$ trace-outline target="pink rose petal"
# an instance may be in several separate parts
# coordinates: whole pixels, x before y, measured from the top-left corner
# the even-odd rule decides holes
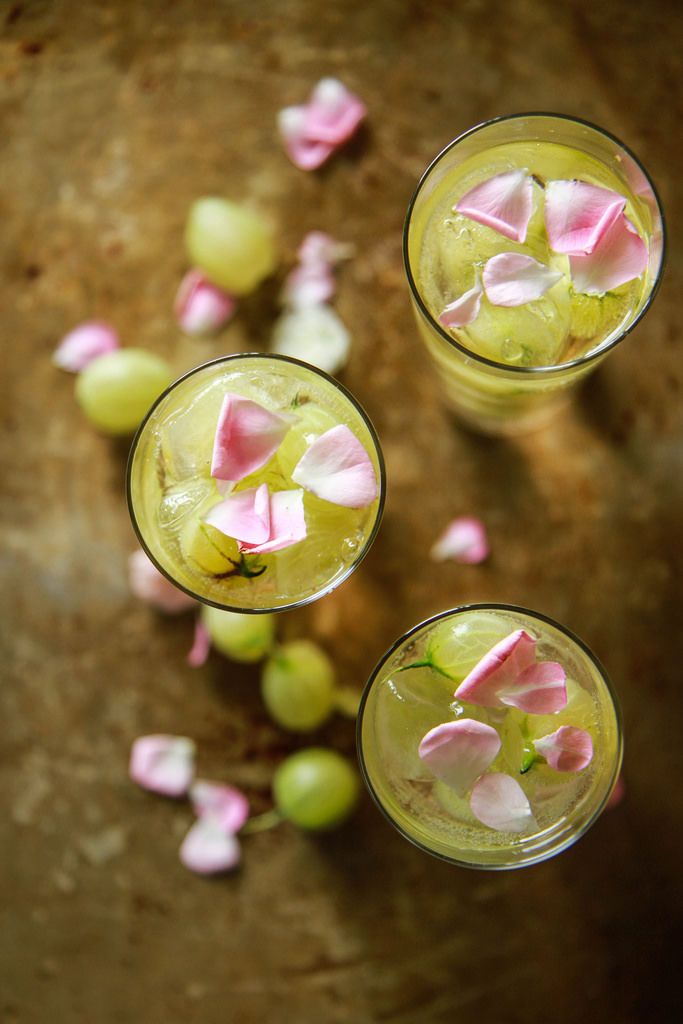
[[[563,709],[567,705],[566,675],[562,666],[554,662],[543,662],[527,667],[518,677],[498,694],[503,705],[516,707],[530,714],[553,714]]]
[[[523,170],[513,170],[495,176],[475,187],[465,194],[456,205],[456,211],[480,223],[492,228],[510,239],[521,243],[525,241],[529,221],[532,215],[533,197],[533,186],[531,177]]]
[[[560,772],[577,772],[586,768],[590,763],[593,757],[593,745],[591,736],[586,730],[569,726],[563,726],[554,732],[534,740],[534,746],[536,750],[546,761],[551,767]]]
[[[354,246],[348,243],[340,242],[323,232],[314,230],[307,233],[301,243],[297,253],[298,261],[304,265],[315,265],[326,264],[331,266],[352,256],[354,252]]]
[[[483,282],[488,300],[494,305],[508,307],[515,307],[538,299],[563,276],[561,272],[553,270],[529,256],[510,252],[497,255],[488,260],[483,271]]]
[[[135,740],[132,747],[129,766],[130,777],[143,788],[164,795],[176,797],[182,796],[187,792],[193,778],[194,768],[195,745],[189,738],[159,734],[141,737]]]
[[[274,492],[270,498],[270,529],[268,538],[263,542],[256,544],[241,542],[239,546],[242,552],[254,554],[265,554],[284,549],[304,539],[307,535],[307,530],[304,513],[303,500],[303,489]]]
[[[617,807],[622,801],[625,795],[625,783],[622,775],[620,774],[617,779],[609,798],[605,806],[605,810],[611,810]]]
[[[132,593],[138,598],[146,602],[155,608],[167,614],[177,614],[196,606],[197,602],[174,585],[157,569],[157,568],[141,548],[129,557],[129,585]]]
[[[489,545],[484,525],[479,519],[468,517],[458,517],[450,523],[431,549],[430,556],[435,562],[449,559],[466,564],[476,564],[481,562],[489,556]]]
[[[312,170],[324,163],[332,153],[349,139],[365,116],[367,111],[361,100],[335,79],[328,78],[320,81],[314,90],[308,104],[284,108],[278,116],[278,127],[288,155],[294,164],[304,170]]]
[[[265,465],[280,445],[293,420],[288,416],[273,412],[255,402],[229,392],[225,397],[218,417],[212,457],[211,476],[225,480],[238,481]]]
[[[235,298],[212,283],[196,268],[186,274],[179,287],[174,304],[175,316],[181,328],[189,335],[199,335],[219,330],[232,316],[236,308]]]
[[[262,484],[257,488],[231,493],[221,502],[211,508],[205,517],[205,522],[215,527],[227,536],[248,544],[260,544],[269,539],[270,533],[270,502],[267,484]]]
[[[376,499],[378,491],[375,471],[369,456],[361,443],[346,425],[341,424],[327,431],[316,439],[303,455],[292,473],[292,480],[322,499],[350,508],[365,507]]]
[[[478,820],[489,827],[498,831],[519,833],[537,826],[529,802],[520,785],[511,777],[502,773],[491,773],[482,777],[475,783],[470,800],[471,810]]]
[[[187,663],[192,667],[200,667],[205,664],[208,659],[211,647],[211,640],[210,635],[200,616],[198,616],[195,623],[193,644],[187,656]]]
[[[494,761],[501,747],[501,741],[495,729],[483,723],[469,719],[460,720],[441,724],[429,731],[423,738],[418,747],[418,755],[435,776],[463,796],[470,789],[476,780]]]
[[[334,151],[335,146],[327,142],[309,138],[306,134],[307,113],[304,105],[285,108],[278,113],[278,129],[283,140],[286,152],[292,162],[302,170],[314,170],[327,161]]]
[[[445,307],[439,315],[439,322],[446,327],[463,327],[474,321],[479,313],[483,291],[481,285],[477,283],[473,288],[465,292],[457,299]]]
[[[76,373],[81,371],[91,362],[100,356],[119,348],[119,338],[114,328],[104,322],[87,322],[77,327],[65,336],[53,354],[52,360],[55,365],[64,370]]]
[[[590,294],[602,294],[638,277],[646,270],[648,263],[648,252],[647,247],[635,228],[625,216],[621,215],[607,230],[594,250],[590,255],[570,255],[569,260],[572,282],[575,292]]]
[[[240,844],[235,835],[227,832],[211,817],[201,817],[195,822],[186,835],[179,852],[181,863],[191,871],[201,874],[214,874],[234,869],[239,864],[241,857]]]
[[[499,693],[512,685],[526,668],[535,665],[536,640],[525,631],[520,629],[511,633],[488,651],[460,684],[455,692],[455,698],[486,707],[501,707],[502,703]]]
[[[201,780],[196,780],[192,785],[189,793],[195,814],[201,818],[209,818],[225,832],[229,834],[236,834],[243,826],[249,815],[249,803],[245,795],[236,788],[224,784]]]
[[[325,263],[311,263],[301,265],[293,269],[285,280],[281,297],[284,303],[296,309],[325,302],[333,296],[335,291],[335,284],[334,277],[329,264]]]
[[[577,180],[557,180],[548,182],[545,192],[545,206],[544,213],[547,234],[551,248],[558,253],[575,254],[592,252],[610,227],[624,210],[626,202],[624,197],[612,190]]]

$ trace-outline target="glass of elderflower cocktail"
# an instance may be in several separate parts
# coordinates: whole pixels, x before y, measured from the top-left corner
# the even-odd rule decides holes
[[[356,729],[362,772],[373,798],[392,824],[421,849],[460,866],[497,870],[517,868],[545,860],[570,846],[591,826],[605,806],[618,778],[622,756],[621,718],[615,694],[602,666],[582,641],[544,615],[513,606],[482,603],[446,611],[413,628],[393,645],[375,669],[364,691]]]
[[[417,324],[454,412],[471,427],[492,434],[511,433],[540,426],[568,395],[568,389],[591,371],[634,327],[651,303],[661,276],[664,252],[664,227],[661,206],[654,186],[634,154],[608,133],[582,120],[560,115],[533,113],[494,119],[469,130],[444,149],[426,170],[409,205],[404,231],[404,260]]]
[[[289,357],[255,354],[240,354],[218,359],[198,367],[172,384],[150,409],[134,440],[128,467],[128,500],[134,527],[142,546],[159,570],[188,594],[209,605],[240,612],[278,611],[305,604],[333,590],[356,568],[374,540],[382,514],[385,490],[384,465],[378,438],[365,412],[342,385],[318,369]]]

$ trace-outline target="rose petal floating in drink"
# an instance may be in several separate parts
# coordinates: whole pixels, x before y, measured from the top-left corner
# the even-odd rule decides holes
[[[369,456],[361,443],[346,425],[341,424],[327,431],[315,440],[301,458],[292,473],[292,480],[322,499],[347,507],[356,508],[364,507],[374,502],[378,492],[376,474]]]
[[[264,542],[256,543],[240,542],[240,551],[252,554],[266,554],[281,550],[306,538],[307,532],[303,503],[303,489],[276,492],[270,495],[270,526],[268,538]]]
[[[174,303],[174,313],[182,330],[191,335],[199,335],[219,330],[232,316],[236,308],[235,299],[227,292],[210,282],[201,271],[192,268],[181,281]]]
[[[474,784],[470,800],[471,810],[478,820],[492,829],[505,832],[522,832],[536,825],[529,802],[520,785],[511,777],[502,773],[492,773],[483,776]]]
[[[367,113],[364,103],[335,78],[324,78],[316,85],[307,104],[285,108],[278,114],[278,127],[288,155],[294,164],[304,170],[313,170],[323,163],[352,136]]]
[[[187,792],[193,778],[194,770],[195,744],[189,738],[169,735],[157,734],[141,737],[135,740],[132,747],[129,766],[130,777],[143,788],[164,795],[176,797],[182,796]]]
[[[114,328],[103,322],[87,322],[75,328],[64,337],[53,354],[52,359],[53,363],[61,369],[76,373],[81,371],[91,362],[100,356],[119,348],[119,338]]]
[[[587,255],[579,254],[568,256],[573,287],[576,292],[593,295],[607,292],[639,276],[646,270],[648,263],[648,248],[633,225],[625,216],[621,215],[607,230],[592,253]]]
[[[209,818],[227,833],[237,833],[245,823],[249,815],[249,803],[245,795],[237,789],[228,785],[204,780],[197,780],[192,784],[189,795],[195,814],[201,818]]]
[[[272,337],[272,352],[299,359],[321,369],[330,374],[335,374],[346,364],[350,350],[351,338],[347,329],[339,317],[332,308],[324,304],[308,305],[284,313],[276,322]]]
[[[446,327],[463,327],[474,321],[479,314],[483,289],[478,282],[474,287],[465,292],[457,299],[445,307],[439,316],[439,322]]]
[[[225,480],[238,481],[265,465],[280,445],[292,422],[290,417],[270,411],[259,404],[236,394],[227,393],[224,398],[218,418],[212,457],[211,476]]]
[[[202,619],[198,616],[195,623],[193,642],[192,646],[187,656],[187,662],[191,667],[196,668],[200,667],[208,661],[211,645],[211,637]]]
[[[531,177],[522,169],[502,173],[487,180],[467,192],[458,202],[455,207],[456,211],[479,223],[492,228],[512,240],[524,244],[533,205],[533,186]]]
[[[536,750],[547,762],[555,770],[563,772],[577,772],[586,768],[591,762],[593,755],[593,744],[590,734],[585,730],[570,726],[563,726],[554,732],[533,741]]]
[[[449,559],[466,564],[476,564],[481,562],[489,556],[489,545],[484,524],[478,519],[470,517],[458,517],[451,522],[433,546],[430,552],[430,556],[435,562]]]
[[[466,677],[454,693],[457,699],[485,707],[513,706],[533,714],[552,714],[566,706],[567,700],[564,669],[556,662],[536,662],[536,640],[522,629],[513,632],[491,648]]]
[[[173,584],[156,568],[144,551],[140,549],[132,554],[129,559],[129,583],[132,594],[163,612],[169,614],[175,614],[183,612],[197,605],[196,601]]]
[[[509,252],[497,255],[488,260],[483,271],[483,282],[487,298],[493,305],[509,307],[519,306],[538,299],[563,276],[561,272],[555,271],[531,257],[518,253]]]
[[[227,536],[248,544],[261,544],[270,538],[270,498],[267,485],[263,484],[258,487],[230,494],[210,510],[205,517],[205,522],[215,527]]]
[[[197,819],[186,835],[179,852],[181,863],[191,871],[201,874],[214,874],[230,870],[238,866],[241,858],[240,844],[236,836],[226,831],[211,817]]]
[[[501,749],[501,740],[493,727],[471,719],[462,719],[438,725],[427,733],[420,742],[418,750],[419,757],[436,777],[462,795],[469,791],[478,777],[490,767]]]
[[[546,229],[551,248],[556,252],[570,254],[591,253],[625,208],[626,199],[615,191],[578,180],[557,180],[548,182],[545,191],[545,202],[544,213]]]

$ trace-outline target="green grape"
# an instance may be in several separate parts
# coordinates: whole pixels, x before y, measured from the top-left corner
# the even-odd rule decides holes
[[[276,806],[282,816],[301,828],[311,830],[326,830],[341,824],[352,812],[357,802],[360,789],[358,777],[350,762],[336,752],[321,748],[307,748],[288,757],[277,769],[273,782],[273,793]]]
[[[105,354],[92,361],[77,377],[75,391],[77,400],[88,419],[100,430],[110,435],[124,435],[134,432],[151,405],[172,381],[173,373],[165,360],[145,350],[136,348],[124,348]]]
[[[428,640],[427,658],[430,664],[441,671],[455,682],[460,683],[491,648],[512,631],[495,616],[485,612],[474,611],[453,622],[447,620],[435,626]]]
[[[185,558],[205,572],[214,575],[230,572],[239,561],[239,551],[237,541],[228,537],[212,526],[193,517],[188,520],[180,534],[180,543],[181,551]]]
[[[186,245],[191,261],[202,270],[211,281],[235,295],[248,294],[266,277],[274,271],[275,255],[269,230],[260,215],[250,209],[220,198],[206,197],[196,201],[190,208],[185,235]]]
[[[262,677],[262,693],[265,705],[273,719],[284,728],[302,732],[314,730],[328,718],[333,711],[335,674],[331,661],[320,647],[308,640],[297,640],[278,647],[265,664]]]
[[[205,605],[202,609],[202,617],[211,639],[212,644],[220,653],[233,660],[248,663],[259,661],[266,655],[273,645],[275,634],[275,615],[270,613],[258,614],[246,614],[228,611]]]

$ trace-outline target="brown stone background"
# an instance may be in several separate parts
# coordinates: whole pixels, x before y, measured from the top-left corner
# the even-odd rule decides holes
[[[180,1022],[409,1024],[608,1021],[621,1024],[680,1021],[681,704],[680,535],[683,500],[680,305],[682,291],[680,234],[682,23],[677,2],[416,0],[222,2],[218,0],[3,0],[0,4],[0,307],[2,311],[2,762],[0,1018],[4,1024],[174,1024]],[[132,738],[152,730],[185,733],[198,741],[200,773],[244,787],[258,810],[268,807],[271,771],[286,752],[303,744],[270,725],[261,708],[256,673],[215,657],[198,672],[184,665],[193,621],[161,619],[127,593],[126,559],[134,544],[122,493],[126,449],[89,429],[72,399],[73,380],[50,365],[50,354],[64,332],[87,317],[111,320],[125,340],[166,355],[179,372],[222,352],[264,348],[276,309],[274,286],[251,298],[217,340],[183,339],[170,310],[185,260],[180,237],[189,203],[203,193],[250,200],[272,219],[286,269],[305,230],[318,227],[357,245],[358,256],[340,272],[337,307],[354,335],[353,355],[343,378],[374,418],[387,455],[389,496],[382,533],[361,570],[335,594],[307,610],[282,616],[281,636],[315,636],[333,653],[345,681],[360,687],[380,654],[404,629],[437,610],[469,600],[506,600],[539,608],[576,630],[604,661],[622,696],[626,728],[626,799],[575,847],[552,862],[517,873],[493,875],[453,869],[412,849],[365,800],[353,823],[331,836],[309,837],[287,826],[245,840],[242,872],[213,882],[193,877],[178,863],[177,847],[192,818],[187,807],[147,795],[128,782],[126,764]],[[640,153],[661,190],[671,230],[665,285],[642,325],[588,383],[572,410],[540,434],[509,443],[475,438],[452,423],[440,404],[411,319],[401,266],[400,239],[403,212],[421,169],[452,136],[484,118],[533,108],[578,114],[610,129]],[[371,115],[360,137],[320,173],[299,172],[284,157],[273,127],[278,108],[304,99],[319,76],[337,74],[366,100]],[[482,567],[432,566],[424,556],[436,533],[454,514],[479,514],[489,527],[493,557]],[[315,739],[353,753],[353,725],[338,719]]]

